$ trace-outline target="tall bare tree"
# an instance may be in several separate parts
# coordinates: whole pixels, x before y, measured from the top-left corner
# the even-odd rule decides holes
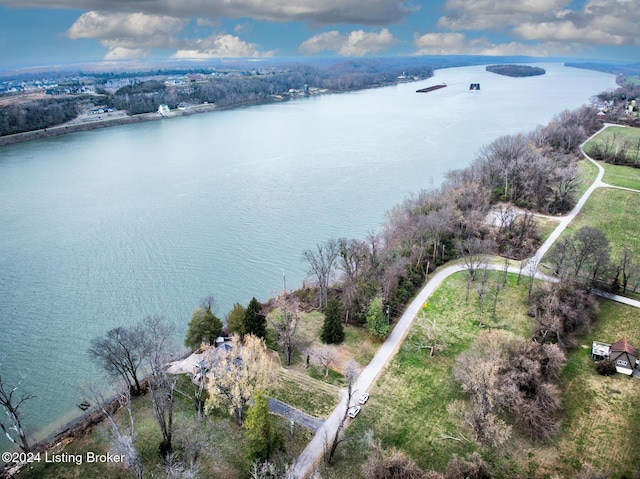
[[[178,377],[167,374],[167,365],[175,348],[171,340],[173,330],[162,317],[148,317],[142,322],[142,326],[146,332],[148,345],[147,350],[147,356],[151,372],[151,376],[148,382],[148,389],[151,399],[155,418],[160,428],[163,439],[160,445],[159,449],[164,459],[172,450],[173,422],[174,392]]]
[[[29,442],[22,423],[21,408],[25,402],[36,397],[26,392],[20,392],[21,381],[14,385],[9,385],[0,372],[0,407],[4,412],[6,416],[5,420],[0,419],[0,428],[7,438],[24,452],[30,452],[31,446]]]
[[[118,377],[127,383],[132,392],[137,395],[142,392],[140,381],[141,376],[147,354],[147,346],[146,332],[137,324],[133,327],[119,327],[109,330],[104,337],[95,338],[91,340],[91,345],[87,352],[92,359],[101,366],[106,373],[113,377]]]
[[[298,344],[298,328],[300,317],[300,313],[297,300],[294,295],[288,295],[283,291],[275,300],[277,311],[271,322],[277,335],[278,343],[284,352],[285,356],[286,365],[290,366],[293,354]]]
[[[330,239],[322,243],[317,243],[315,250],[310,249],[303,251],[303,258],[309,265],[309,273],[316,277],[318,283],[319,293],[319,308],[324,309],[327,303],[329,286],[332,274],[336,265],[337,258],[340,252],[339,243],[334,239]]]
[[[345,400],[345,405],[344,412],[340,420],[333,437],[329,443],[328,438],[325,438],[325,461],[329,464],[334,464],[335,460],[335,454],[340,443],[344,441],[344,437],[342,437],[342,432],[346,423],[350,409],[353,405],[354,387],[356,381],[360,373],[360,367],[358,363],[352,360],[347,365],[346,375],[347,383],[347,390]]]

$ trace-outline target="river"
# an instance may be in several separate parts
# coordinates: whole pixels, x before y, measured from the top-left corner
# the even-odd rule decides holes
[[[289,287],[299,286],[306,274],[301,252],[331,237],[363,237],[380,226],[385,212],[412,192],[439,185],[448,170],[468,166],[482,146],[499,136],[529,131],[561,111],[587,103],[591,95],[616,86],[613,75],[546,64],[547,75],[527,78],[511,78],[489,73],[479,66],[438,70],[430,80],[407,84],[103,129],[0,147],[0,370],[11,382],[22,378],[22,387],[38,397],[25,404],[24,415],[31,434],[39,440],[79,414],[78,385],[100,376],[85,354],[90,340],[111,328],[161,314],[177,327],[176,339],[181,342],[192,312],[202,298],[211,294],[216,298],[219,316],[223,317],[235,302],[247,303],[253,295],[263,301],[280,288],[284,272]],[[448,87],[419,95],[414,90],[444,81]],[[481,83],[481,91],[468,91],[469,83]],[[10,448],[6,440],[0,438],[0,451]]]

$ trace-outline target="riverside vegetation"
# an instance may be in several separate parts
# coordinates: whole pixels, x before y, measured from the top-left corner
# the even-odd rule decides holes
[[[550,124],[525,135],[502,137],[486,147],[468,169],[451,172],[440,190],[418,192],[388,213],[383,229],[364,240],[349,239],[327,240],[302,253],[317,286],[284,293],[265,305],[235,306],[226,319],[228,332],[237,333],[236,351],[248,345],[255,359],[228,362],[226,369],[274,361],[264,344],[278,351],[289,368],[304,371],[312,356],[309,342],[319,344],[320,332],[335,329],[335,315],[344,323],[345,347],[340,361],[314,356],[314,362],[331,385],[332,370],[345,372],[344,361],[355,356],[363,364],[371,357],[361,350],[375,347],[382,318],[390,326],[428,274],[441,264],[459,258],[468,267],[448,301],[449,307],[461,307],[461,293],[471,310],[465,313],[447,313],[442,316],[440,335],[424,331],[416,340],[430,342],[432,352],[445,349],[420,370],[437,373],[428,388],[409,383],[392,387],[402,398],[387,402],[391,395],[372,395],[373,409],[346,431],[350,437],[359,438],[338,449],[337,464],[325,474],[337,474],[356,443],[370,460],[363,474],[371,478],[388,464],[403,464],[420,477],[420,468],[444,471],[449,477],[527,474],[497,452],[496,446],[512,437],[526,445],[525,450],[556,440],[561,429],[559,366],[567,353],[571,355],[596,313],[575,314],[579,311],[595,311],[588,290],[597,281],[615,287],[615,282],[606,276],[610,264],[598,263],[597,271],[576,268],[571,256],[565,257],[567,295],[536,288],[531,276],[520,295],[542,328],[529,333],[530,321],[525,317],[512,324],[517,308],[509,306],[508,286],[523,279],[487,273],[484,267],[492,253],[500,253],[506,266],[529,256],[540,244],[534,213],[561,214],[573,207],[580,184],[577,146],[601,126],[592,109],[583,108],[560,113]],[[209,388],[168,375],[159,365],[173,349],[160,318],[147,318],[142,325],[126,327],[104,338],[119,346],[125,336],[130,347],[114,351],[115,357],[134,360],[123,363],[103,362],[105,371],[129,384],[119,396],[122,411],[116,417],[106,403],[103,409],[111,426],[93,434],[89,447],[114,448],[127,454],[129,469],[105,466],[98,476],[213,477],[223,474],[227,477],[275,477],[294,457],[305,434],[289,433],[272,416],[249,409],[251,429],[239,427],[250,396],[263,411],[262,394],[279,394],[275,379],[265,383],[263,365],[246,375],[256,374],[237,402],[211,374]],[[429,424],[447,437],[441,444],[460,444],[460,449],[446,448],[430,459],[417,448],[434,441],[418,443],[409,428],[394,436],[393,412],[373,414],[375,407],[401,405],[409,421],[417,410],[434,410],[429,397],[448,391],[460,397],[460,391],[469,393],[468,400],[456,403],[433,423],[426,417],[420,427]],[[492,389],[484,392],[494,395],[488,408],[476,399],[477,386],[464,382],[470,361],[462,353],[467,349],[496,362],[487,384],[514,385],[523,394],[505,398]],[[218,332],[211,301],[195,312],[190,329],[203,326],[206,343]],[[485,339],[472,346],[472,339],[484,328],[508,330],[509,341]],[[423,363],[421,348],[405,357],[412,343],[407,341],[398,360],[409,365]],[[60,473],[61,464],[36,464],[34,477],[52,477]],[[146,389],[130,375],[132,362],[149,377]],[[314,334],[307,337],[301,327],[313,309],[327,314],[311,313]],[[517,362],[530,365],[518,379],[506,365]],[[452,330],[444,325],[450,316],[466,321]],[[492,226],[485,220],[491,210],[497,219]],[[130,393],[149,392],[132,402]],[[410,456],[424,458],[417,469]],[[578,303],[565,305],[566,297],[578,298]],[[402,379],[408,373],[402,367],[395,376]],[[420,402],[412,407],[404,400],[410,397]],[[513,206],[529,210],[515,215]],[[547,373],[536,373],[546,362]],[[233,411],[234,421],[229,421],[226,411]],[[230,453],[226,459],[219,458],[220,451]],[[532,459],[529,474],[537,473]],[[561,305],[559,310],[547,308],[549,304]],[[394,445],[407,452],[393,451]]]

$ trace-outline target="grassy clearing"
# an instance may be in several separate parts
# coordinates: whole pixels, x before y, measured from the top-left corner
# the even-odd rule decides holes
[[[626,147],[626,157],[634,161],[640,154],[639,147],[640,143],[640,128],[627,127],[621,126],[610,126],[592,139],[586,144],[584,149],[588,153],[597,145],[604,145],[609,144],[618,149]]]
[[[636,168],[628,166],[614,165],[600,162],[601,165],[605,170],[603,181],[611,185],[640,190],[640,168]]]
[[[536,227],[542,241],[544,243],[555,229],[558,225],[560,220],[556,219],[541,217],[536,217]]]
[[[560,238],[561,241],[566,234],[572,234],[583,226],[593,226],[603,231],[611,243],[611,258],[615,261],[624,247],[629,247],[633,250],[635,261],[640,261],[640,237],[637,233],[637,222],[640,217],[640,193],[636,193],[627,191],[607,188],[602,188],[594,191],[582,210],[571,223]]]
[[[346,433],[350,439],[342,450],[336,467],[323,471],[323,478],[361,477],[361,467],[367,456],[368,444],[372,437],[381,440],[385,448],[393,446],[404,450],[424,469],[442,470],[453,454],[465,456],[476,450],[476,445],[468,441],[443,438],[449,436],[460,438],[467,434],[447,411],[447,406],[462,395],[453,378],[452,371],[456,356],[467,348],[485,327],[501,328],[521,336],[529,332],[529,319],[526,314],[526,279],[522,278],[520,287],[516,286],[517,276],[509,275],[507,287],[500,295],[495,319],[491,318],[492,292],[488,294],[483,315],[484,328],[480,326],[480,310],[474,285],[470,291],[469,302],[465,304],[466,273],[459,273],[447,279],[428,301],[426,318],[434,319],[447,337],[444,351],[431,358],[426,351],[417,351],[411,340],[416,331],[415,326],[397,355],[371,392],[371,398],[357,419],[353,421]],[[492,291],[495,282],[500,280],[500,273],[493,272],[488,275]],[[516,466],[509,464],[510,470]]]

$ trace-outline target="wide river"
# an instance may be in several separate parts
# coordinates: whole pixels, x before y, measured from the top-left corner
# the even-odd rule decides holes
[[[0,148],[0,372],[11,382],[23,377],[22,387],[38,397],[27,403],[23,413],[32,435],[40,439],[80,413],[78,385],[100,375],[85,354],[91,339],[116,326],[135,322],[149,315],[162,315],[177,326],[176,340],[180,344],[192,312],[202,297],[213,294],[222,318],[236,301],[246,304],[253,295],[263,301],[281,287],[283,271],[289,287],[298,287],[307,273],[301,251],[332,237],[361,237],[379,228],[386,212],[412,192],[439,185],[448,170],[467,166],[482,147],[501,135],[525,132],[547,122],[560,111],[587,103],[592,95],[616,86],[613,75],[546,64],[547,75],[528,78],[510,78],[489,73],[479,66],[438,70],[433,78],[420,82],[344,94],[306,98],[293,101],[84,132]],[[426,94],[415,94],[416,89],[445,81],[448,87]],[[479,92],[468,91],[471,82],[482,84]],[[5,439],[0,450],[10,448]]]

